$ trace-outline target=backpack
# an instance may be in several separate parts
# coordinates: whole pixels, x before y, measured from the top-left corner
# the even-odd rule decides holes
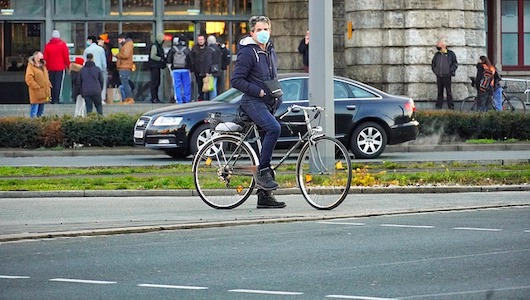
[[[179,50],[178,47],[174,46],[175,52],[173,56],[172,65],[173,68],[176,69],[182,69],[186,67],[186,58],[187,56],[185,52],[185,48],[183,48]]]
[[[479,90],[483,92],[489,91],[492,88],[494,84],[494,79],[495,69],[490,69],[487,65],[483,65],[483,76],[479,84]]]

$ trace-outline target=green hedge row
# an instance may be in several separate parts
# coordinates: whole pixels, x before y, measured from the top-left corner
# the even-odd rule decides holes
[[[51,148],[58,147],[70,148],[78,144],[82,144],[86,146],[133,146],[133,137],[134,124],[139,116],[120,113],[102,117],[96,114],[92,114],[85,118],[75,118],[71,116],[47,117],[32,119],[25,117],[8,117],[0,118],[0,148],[24,148],[33,149],[43,147]],[[420,124],[420,137],[438,136],[442,142],[447,141],[474,139],[489,139],[500,140],[507,139],[530,140],[530,115],[526,115],[503,112],[473,113],[467,114],[451,111],[419,111],[417,118]]]
[[[43,147],[51,148],[56,147],[72,148],[77,144],[82,144],[86,146],[134,146],[132,137],[135,123],[138,116],[134,116],[122,113],[102,117],[94,113],[85,118],[75,118],[71,116],[51,117],[45,117],[32,119],[25,117],[8,117],[0,118],[0,140],[0,148],[27,148],[31,149]]]

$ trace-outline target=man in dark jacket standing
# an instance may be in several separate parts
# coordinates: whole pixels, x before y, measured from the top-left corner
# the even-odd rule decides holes
[[[446,89],[447,99],[447,104],[449,109],[454,109],[454,105],[453,100],[451,86],[451,77],[454,76],[458,65],[455,53],[452,51],[447,49],[446,45],[444,41],[438,41],[437,46],[437,51],[432,60],[431,66],[433,71],[437,77],[437,95],[436,108],[441,110],[443,103],[443,90]]]
[[[158,91],[160,84],[161,73],[161,69],[164,69],[166,65],[166,60],[164,51],[162,47],[163,42],[165,37],[163,33],[158,33],[154,42],[151,47],[150,54],[148,62],[148,66],[150,70],[151,80],[150,84],[151,100],[152,103],[160,103],[158,95]]]
[[[94,104],[99,115],[103,115],[102,106],[102,101],[101,94],[103,87],[103,77],[100,68],[96,66],[94,62],[94,58],[92,53],[87,53],[87,60],[84,67],[81,70],[78,78],[81,89],[81,96],[85,99],[87,111],[87,114],[91,113]]]
[[[193,47],[191,51],[191,57],[192,67],[191,71],[194,72],[198,91],[198,101],[204,100],[204,94],[202,90],[203,86],[203,79],[206,75],[207,68],[205,60],[206,56],[204,55],[207,49],[206,40],[204,35],[198,35],[197,38],[197,43]]]
[[[51,104],[59,104],[64,79],[65,75],[65,71],[69,69],[70,64],[69,53],[66,43],[60,39],[60,34],[58,30],[53,30],[51,39],[45,46],[43,54],[49,73],[50,81],[52,85],[52,93]]]
[[[281,103],[281,98],[274,97],[266,86],[265,81],[277,78],[277,57],[272,44],[269,40],[270,36],[270,19],[264,16],[254,16],[249,19],[250,35],[240,41],[240,49],[238,53],[234,71],[231,81],[233,87],[244,93],[240,102],[240,107],[259,127],[263,131],[262,138],[262,150],[260,155],[259,164],[255,177],[258,198],[257,208],[285,208],[285,203],[276,201],[270,191],[278,188],[278,184],[275,180],[274,173],[270,165],[272,154],[280,134],[281,127],[273,114]]]

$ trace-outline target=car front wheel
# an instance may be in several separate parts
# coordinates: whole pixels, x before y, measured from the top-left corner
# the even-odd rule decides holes
[[[210,129],[210,125],[208,124],[203,124],[198,127],[194,130],[190,140],[190,153],[194,155],[198,152],[198,150],[204,143],[210,139],[212,135],[212,131]]]
[[[384,130],[380,125],[374,122],[365,122],[356,127],[352,135],[350,146],[352,152],[355,156],[355,158],[366,159],[370,159],[375,158],[382,154],[386,146],[387,140],[386,132]]]

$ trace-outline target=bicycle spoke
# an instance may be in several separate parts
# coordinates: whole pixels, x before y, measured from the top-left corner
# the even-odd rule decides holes
[[[254,186],[253,175],[252,171],[255,167],[257,163],[254,152],[245,144],[242,144],[239,139],[232,137],[216,137],[203,145],[200,151],[198,152],[192,168],[196,188],[202,200],[211,207],[223,209],[228,209],[236,207],[243,203],[251,194]]]

